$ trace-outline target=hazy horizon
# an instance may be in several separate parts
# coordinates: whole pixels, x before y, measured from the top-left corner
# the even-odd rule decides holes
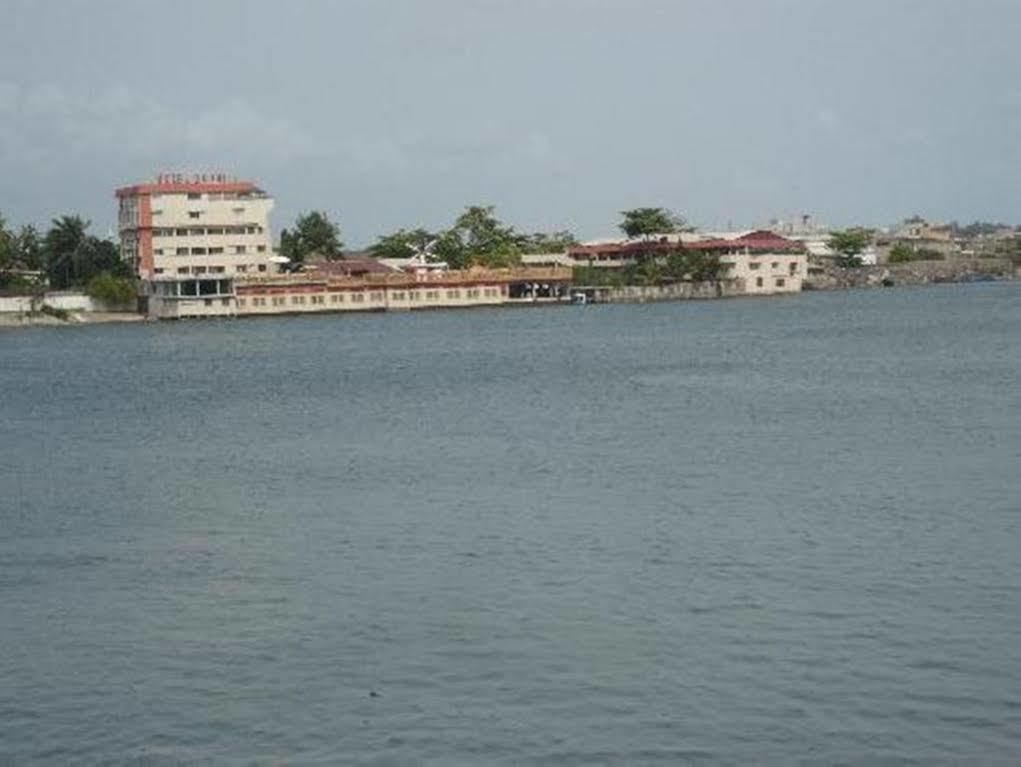
[[[668,206],[704,228],[754,225],[807,213],[831,225],[887,224],[916,213],[933,220],[1000,220],[1017,224],[1021,56],[1013,38],[1021,19],[1021,5],[1003,0],[886,2],[598,0],[311,2],[292,5],[258,0],[214,3],[86,2],[47,4],[8,1],[0,37],[0,212],[12,223],[46,224],[53,215],[81,212],[101,235],[116,221],[113,189],[170,170],[217,170],[256,180],[276,198],[275,233],[303,210],[323,209],[340,222],[346,244],[358,248],[399,227],[446,227],[466,204],[495,204],[501,218],[525,231],[569,228],[585,239],[613,235],[621,209],[645,205]]]

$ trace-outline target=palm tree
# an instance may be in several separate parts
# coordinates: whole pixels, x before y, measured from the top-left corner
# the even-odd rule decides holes
[[[44,250],[46,254],[47,270],[51,287],[61,289],[68,287],[76,276],[77,258],[87,241],[86,231],[91,223],[76,215],[64,215],[54,221],[44,240]]]

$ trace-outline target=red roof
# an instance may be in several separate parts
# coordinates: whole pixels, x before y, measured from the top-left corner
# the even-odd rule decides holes
[[[757,230],[733,239],[717,238],[684,242],[682,248],[693,250],[710,250],[729,251],[746,249],[760,251],[803,251],[803,244],[797,241],[789,240],[770,231]],[[582,256],[589,254],[601,254],[625,257],[631,254],[654,251],[668,253],[678,249],[679,243],[659,240],[639,241],[576,246],[569,249],[568,254]]]

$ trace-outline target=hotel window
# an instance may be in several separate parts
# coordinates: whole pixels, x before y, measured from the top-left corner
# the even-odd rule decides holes
[[[392,300],[399,301],[404,300],[404,292],[399,291],[392,293]]]
[[[364,302],[364,298],[365,298],[364,294],[358,293],[354,293],[351,297],[352,302],[359,303]]]
[[[758,262],[749,262],[748,267],[751,270],[758,270],[760,267],[760,263]]]
[[[198,211],[189,211],[189,218],[194,219],[199,219],[202,212]]]
[[[188,267],[179,267],[177,271],[179,275],[180,274],[188,274],[190,270],[189,269]]]
[[[179,228],[177,229],[176,230],[176,235],[179,236],[187,236],[189,232],[188,233],[188,229],[184,228]]]
[[[223,252],[223,248],[221,247],[210,247],[208,251],[210,255],[215,254],[222,254]]]
[[[247,271],[247,265],[237,265],[235,270],[239,273],[246,273]]]
[[[762,277],[758,277],[757,279],[756,277],[756,286],[758,287],[762,287],[763,285],[763,279]]]
[[[245,254],[246,252],[246,246],[242,245],[236,245],[235,248],[235,253],[240,254]]]
[[[331,303],[341,303],[343,300],[343,294],[331,294]]]
[[[771,267],[773,269],[777,269],[780,267],[780,263],[778,262],[772,262]]]
[[[188,193],[187,198],[187,199],[192,200],[196,200],[201,199],[202,196],[201,193]]]
[[[158,249],[154,249],[154,255],[163,255],[163,249],[161,248],[156,248]]]
[[[198,274],[205,273],[206,271],[206,267],[202,266],[195,266],[193,269],[193,273]]]
[[[797,262],[791,262],[789,265],[789,272],[791,276],[796,275],[798,267]]]
[[[225,273],[225,266],[211,266],[208,270],[212,273]]]
[[[263,245],[258,245],[257,248],[257,252],[261,253],[265,252],[265,246]]]
[[[176,255],[188,255],[189,251],[189,249],[185,247],[180,247],[176,249]]]
[[[228,298],[225,298],[221,299],[221,304],[224,306],[229,306],[230,304],[230,299]]]
[[[246,299],[242,298],[238,298],[238,306],[242,308],[245,307],[246,303]]]
[[[222,227],[207,228],[207,233],[211,235],[219,235],[225,233]]]
[[[266,270],[266,266],[265,264],[262,264],[258,265],[258,271],[261,272],[265,272]]]
[[[324,304],[325,302],[325,296],[319,295],[313,297],[313,303],[320,305]]]
[[[292,304],[296,304],[295,305],[299,303],[299,297],[297,296],[292,296],[291,300]]]
[[[777,278],[775,281],[776,287],[784,287],[785,285],[785,279],[783,278]]]
[[[204,301],[204,305],[207,306],[212,306],[212,299],[205,299]]]
[[[192,247],[191,250],[191,255],[207,255],[207,249],[203,247]]]
[[[370,301],[381,301],[383,297],[381,292],[372,292],[370,295]]]
[[[164,269],[162,268],[157,268],[155,269],[154,270],[155,274],[162,274],[164,273]]]

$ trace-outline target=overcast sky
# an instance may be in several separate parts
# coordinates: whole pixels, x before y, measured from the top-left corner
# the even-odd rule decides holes
[[[169,170],[221,170],[258,181],[278,199],[273,227],[287,226],[301,210],[322,209],[337,217],[351,246],[402,226],[444,227],[466,203],[495,204],[501,217],[523,230],[571,228],[585,238],[613,234],[621,209],[643,205],[669,206],[704,227],[751,225],[807,211],[834,225],[890,222],[915,213],[934,219],[998,219],[1021,224],[1021,2],[1014,0],[339,0],[63,1],[3,0],[0,10],[0,210],[12,223],[43,222],[63,212],[82,212],[102,234],[116,219],[112,189]]]

